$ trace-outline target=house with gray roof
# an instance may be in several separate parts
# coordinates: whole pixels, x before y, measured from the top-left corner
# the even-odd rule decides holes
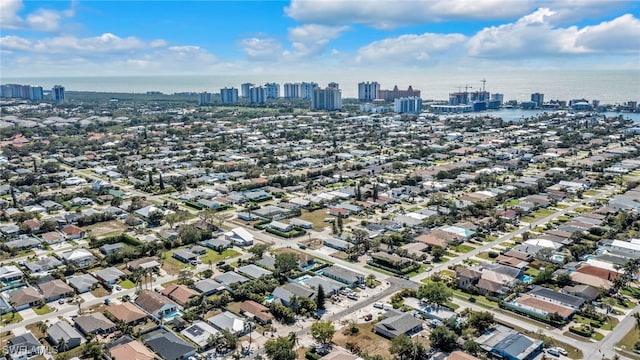
[[[163,329],[158,329],[142,336],[143,342],[163,359],[180,360],[185,360],[194,355],[197,349],[195,347],[171,332]]]
[[[350,287],[354,287],[361,283],[363,284],[365,276],[362,274],[349,269],[334,265],[323,269],[322,275],[342,283]]]
[[[227,240],[222,236],[206,240],[200,243],[202,244],[202,245],[211,249],[215,251],[219,251],[219,252],[223,251],[223,250],[231,247],[232,245],[231,241]]]
[[[115,324],[110,320],[101,312],[97,312],[84,315],[80,316],[75,319],[75,325],[80,331],[86,335],[104,334],[112,332],[115,328]]]
[[[397,310],[389,310],[383,315],[384,319],[376,324],[374,326],[374,331],[378,334],[390,339],[394,338],[401,335],[405,335],[410,337],[423,329],[423,322],[409,313],[404,313]]]
[[[579,309],[584,304],[585,300],[584,298],[577,296],[552,290],[541,286],[535,286],[533,290],[529,291],[528,295],[540,299],[553,303],[569,307],[575,309]]]
[[[476,340],[482,349],[500,358],[510,360],[529,359],[533,359],[542,352],[543,346],[543,342],[539,340],[534,340],[512,329],[502,325],[497,325],[480,336]]]
[[[326,277],[320,276],[313,276],[303,283],[308,286],[317,290],[321,285],[326,295],[331,295],[336,294],[343,288],[347,286],[344,284]]]
[[[212,316],[206,320],[215,328],[219,330],[227,330],[237,335],[242,336],[249,330],[245,318],[236,315],[228,311],[223,311],[222,313]]]
[[[53,280],[38,284],[39,289],[43,295],[45,302],[55,301],[62,298],[69,294],[74,292],[72,288],[60,279]]]
[[[11,355],[11,359],[27,359],[42,353],[43,346],[33,334],[29,330],[23,334],[15,336],[8,341],[5,351]]]
[[[117,243],[113,244],[105,244],[99,248],[101,253],[105,254],[103,255],[108,255],[124,249],[124,244],[122,243]]]
[[[227,272],[222,274],[215,277],[214,280],[219,283],[228,287],[232,285],[237,283],[239,284],[250,281],[250,279],[246,278],[246,277],[234,272]]]
[[[274,300],[272,301],[278,301],[287,307],[291,306],[290,300],[291,301],[292,296],[311,298],[315,296],[315,290],[297,283],[288,283],[284,285],[276,288],[272,293]]]
[[[258,279],[262,277],[263,276],[267,276],[272,275],[272,272],[261,267],[257,266],[253,264],[249,264],[249,265],[242,266],[237,268],[236,271],[239,273],[247,276],[254,279]]]
[[[39,247],[41,243],[39,239],[27,236],[22,236],[17,239],[6,242],[5,245],[10,249],[29,249]]]
[[[172,258],[173,257],[185,263],[188,263],[192,261],[197,261],[199,257],[198,255],[194,253],[190,250],[184,249],[178,249],[173,252]]]
[[[99,281],[89,274],[83,274],[67,278],[67,281],[71,287],[73,287],[79,294],[89,292],[97,283],[98,285]]]
[[[220,293],[227,288],[222,284],[212,279],[206,278],[195,282],[193,287],[199,292],[203,295],[207,296],[213,294]]]
[[[112,266],[112,267],[105,268],[94,272],[93,275],[102,282],[107,285],[116,285],[117,281],[125,276],[125,273],[117,268]]]
[[[64,320],[61,320],[52,325],[47,329],[46,333],[48,341],[54,346],[58,347],[61,341],[64,341],[65,347],[67,349],[72,349],[80,345],[85,342],[84,336],[77,330]]]

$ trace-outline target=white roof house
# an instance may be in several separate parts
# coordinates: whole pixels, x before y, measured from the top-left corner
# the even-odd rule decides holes
[[[254,239],[254,235],[250,233],[250,232],[243,228],[237,227],[225,233],[225,237],[234,244],[238,246],[249,246],[253,244]]]

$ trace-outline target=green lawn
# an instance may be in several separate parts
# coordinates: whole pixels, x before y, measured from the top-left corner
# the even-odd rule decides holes
[[[621,348],[625,350],[632,351],[634,345],[640,338],[640,329],[633,327],[618,344]]]
[[[327,226],[331,226],[331,223],[325,222],[324,221],[325,218],[336,218],[327,214],[327,209],[320,209],[310,212],[304,212],[300,217],[300,219],[314,223],[313,224],[314,230],[319,231],[323,229]]]
[[[9,312],[0,316],[0,320],[1,324],[0,325],[11,324],[16,323],[20,323],[23,319],[19,313],[17,312]]]
[[[207,249],[207,254],[199,257],[203,264],[209,264],[209,260],[213,264],[214,264],[220,261],[226,260],[237,257],[241,255],[240,253],[232,249],[227,249],[221,253],[219,253],[210,249]]]
[[[583,191],[583,195],[588,196],[593,196],[599,194],[599,191],[595,190],[588,190],[584,192]]]
[[[135,287],[135,284],[131,281],[127,279],[122,281],[118,284],[124,289],[131,289]]]
[[[570,207],[570,205],[566,204],[557,204],[556,203],[555,208],[560,209],[564,209]]]
[[[528,267],[525,272],[525,274],[533,277],[537,276],[539,274],[539,270],[535,268],[531,267]]]
[[[597,341],[599,341],[603,339],[604,337],[604,335],[596,331],[594,331],[592,336],[590,337],[593,339]]]
[[[416,270],[407,274],[406,275],[406,276],[411,277],[415,276],[425,271],[425,270],[427,266],[423,264],[420,264],[420,267]]]
[[[47,305],[44,305],[44,306],[32,308],[34,312],[38,315],[44,315],[49,313],[53,311],[54,310]]]
[[[368,265],[363,266],[368,269],[376,271],[389,276],[394,276],[396,275],[392,273],[379,268]]]
[[[613,329],[619,322],[619,320],[617,318],[613,317],[609,317],[606,322],[604,322],[601,328],[603,330],[609,330],[607,331],[613,330]]]
[[[456,246],[452,246],[451,248],[457,252],[463,253],[467,253],[475,249],[476,248],[465,244],[460,244]]]

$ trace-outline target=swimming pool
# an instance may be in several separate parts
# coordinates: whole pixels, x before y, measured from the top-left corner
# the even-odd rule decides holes
[[[523,282],[527,283],[531,283],[532,279],[532,277],[528,275],[524,275],[519,279]]]
[[[269,303],[273,301],[274,300],[274,296],[273,295],[269,295],[265,300],[264,303]]]
[[[307,281],[312,278],[311,277],[310,275],[304,275],[300,277],[295,280],[299,283],[302,283]]]
[[[321,270],[316,271],[317,276],[318,275],[322,275],[324,272],[325,271],[321,269]]]
[[[173,312],[168,314],[163,317],[163,320],[168,321],[172,320],[176,318],[181,317],[181,315],[179,312],[175,311]]]

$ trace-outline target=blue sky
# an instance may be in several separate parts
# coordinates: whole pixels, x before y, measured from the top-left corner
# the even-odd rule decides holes
[[[115,75],[285,73],[297,74],[338,71],[351,72],[391,71],[399,69],[454,71],[472,68],[483,68],[496,70],[523,69],[640,69],[640,2],[608,0],[440,0],[382,1],[378,0],[206,1],[46,1],[1,0],[0,5],[0,70],[3,77],[47,76],[103,76]]]

